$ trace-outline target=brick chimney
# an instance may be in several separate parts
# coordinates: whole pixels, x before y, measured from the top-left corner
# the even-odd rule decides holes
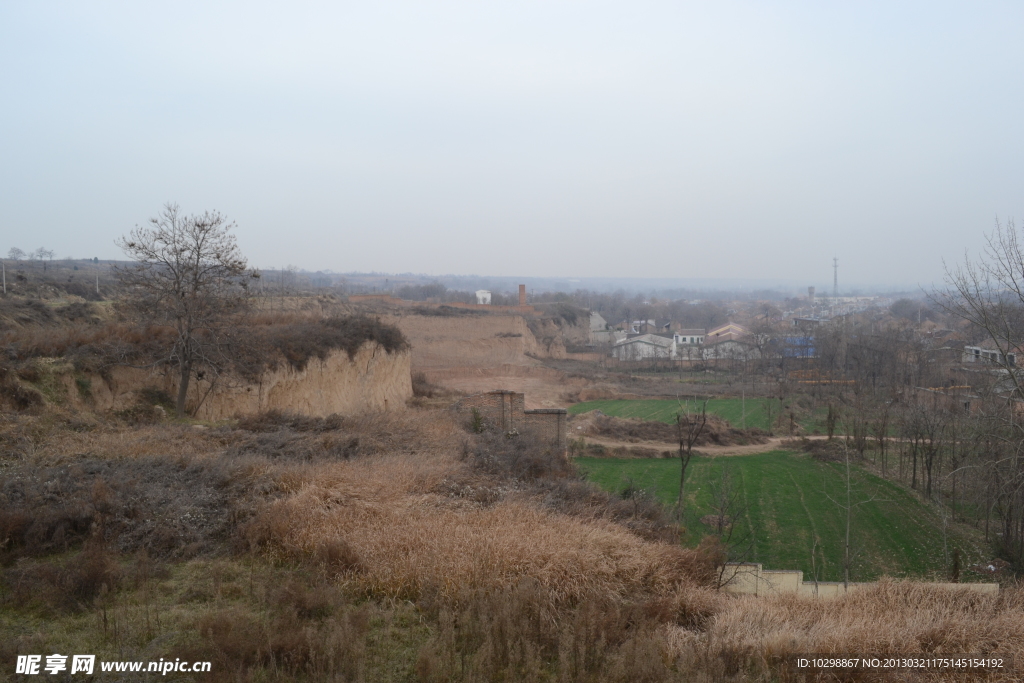
[[[519,306],[526,306],[526,288],[525,284],[519,284]]]

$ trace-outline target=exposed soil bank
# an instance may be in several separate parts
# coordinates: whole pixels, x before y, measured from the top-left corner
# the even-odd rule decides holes
[[[284,364],[263,374],[256,383],[229,376],[219,378],[212,388],[208,382],[193,382],[189,392],[188,405],[198,419],[216,420],[272,410],[322,417],[333,414],[345,415],[368,411],[401,409],[412,395],[411,370],[411,353],[407,351],[388,352],[376,342],[365,342],[351,358],[345,350],[334,351],[323,359],[313,358],[300,370]],[[58,400],[64,399],[76,406],[98,410],[124,410],[137,404],[144,389],[163,391],[168,396],[175,396],[178,377],[172,372],[123,367],[115,367],[102,375],[93,373],[73,374],[70,368],[55,368],[57,382],[64,390]]]

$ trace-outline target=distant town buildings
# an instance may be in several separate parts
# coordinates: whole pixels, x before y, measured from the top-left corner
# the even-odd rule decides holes
[[[626,361],[657,359],[699,361],[726,359],[743,361],[759,357],[760,353],[749,330],[737,324],[730,322],[709,331],[702,329],[680,329],[674,332],[631,334],[615,343],[611,355],[619,360]],[[655,329],[670,329],[669,324]],[[629,329],[638,329],[638,324],[634,323]],[[655,322],[647,321],[653,329]]]

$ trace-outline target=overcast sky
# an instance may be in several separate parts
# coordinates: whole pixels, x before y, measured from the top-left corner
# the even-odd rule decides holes
[[[777,278],[830,286],[832,255],[839,255],[842,284],[928,283],[942,276],[942,258],[955,261],[1001,218],[1024,217],[1024,3],[860,2],[440,2],[264,3],[247,2],[0,2],[0,249],[50,247],[61,257],[120,256],[112,241],[174,200],[188,213],[216,209],[237,221],[240,245],[253,264],[264,267],[292,264],[311,270],[558,276]]]

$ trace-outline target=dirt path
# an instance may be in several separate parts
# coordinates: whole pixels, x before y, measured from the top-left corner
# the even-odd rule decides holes
[[[694,454],[710,457],[748,455],[763,453],[782,449],[781,443],[790,437],[770,437],[766,443],[760,444],[720,446],[703,446],[694,448]],[[661,451],[667,450],[674,453],[678,451],[678,443],[646,441],[633,442],[621,441],[602,437],[584,436],[586,442],[603,445],[607,448],[646,448]],[[824,439],[828,437],[818,435],[806,437],[810,439]]]

